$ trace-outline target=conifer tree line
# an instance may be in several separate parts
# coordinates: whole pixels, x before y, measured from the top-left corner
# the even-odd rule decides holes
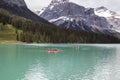
[[[0,11],[0,23],[3,23],[1,24],[0,25],[0,29],[1,31],[3,26],[7,24],[11,24],[15,29],[16,27],[16,40],[29,43],[35,43],[33,42],[40,43],[119,43],[120,41],[119,39],[112,36],[101,34],[90,32],[84,31],[80,30],[82,31],[77,31],[77,30],[61,28],[49,23],[47,23],[35,22],[29,19],[24,18],[19,16],[14,15],[8,12],[8,11],[1,8]]]

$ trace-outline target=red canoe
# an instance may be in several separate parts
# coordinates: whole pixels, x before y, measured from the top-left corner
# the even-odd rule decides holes
[[[47,52],[51,53],[53,53],[51,52],[56,53],[60,51],[56,49],[47,49]]]

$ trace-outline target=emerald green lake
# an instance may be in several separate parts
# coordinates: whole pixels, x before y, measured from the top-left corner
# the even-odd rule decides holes
[[[110,44],[0,44],[0,80],[120,80],[120,45]],[[50,49],[56,49],[60,51],[56,53],[48,53],[47,51],[48,47]]]

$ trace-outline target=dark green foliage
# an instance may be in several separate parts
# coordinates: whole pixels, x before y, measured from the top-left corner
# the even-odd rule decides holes
[[[32,12],[26,7],[28,6],[19,6],[15,4],[10,4],[6,3],[7,0],[6,1],[2,0],[0,0],[0,8],[2,8],[8,11],[13,14],[18,15],[16,16],[21,16],[25,18],[30,19],[36,21],[41,22],[45,23],[43,22],[49,23],[47,21],[41,18]]]
[[[3,25],[3,23],[0,23],[0,41],[3,40],[14,40],[15,42],[16,38],[16,30],[12,25],[8,24]]]
[[[41,23],[35,22],[33,21],[22,17],[16,16],[3,9],[0,9],[0,20],[1,24],[0,23],[0,28],[1,30],[1,25],[6,24],[8,24],[8,23],[12,25],[17,29],[16,32],[16,39],[23,42],[34,43],[32,42],[43,43],[116,43],[120,42],[120,40],[114,37],[107,35],[94,33],[92,32],[82,31],[78,31],[70,29],[66,29],[57,27],[55,25],[47,23]]]

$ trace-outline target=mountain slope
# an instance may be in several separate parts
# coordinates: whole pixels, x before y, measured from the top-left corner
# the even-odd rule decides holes
[[[6,24],[8,25],[2,25],[4,24],[0,23],[0,41],[7,40],[16,40],[16,29],[11,25]]]
[[[8,24],[14,27],[17,30],[14,32],[16,36],[17,37],[13,36],[16,40],[29,43],[37,42],[38,43],[116,43],[120,42],[119,39],[116,38],[111,36],[100,34],[95,33],[91,32],[83,31],[82,30],[78,31],[74,30],[61,28],[51,25],[47,24],[43,24],[34,22],[31,20],[26,19],[22,17],[17,16],[13,14],[12,14],[5,10],[0,8],[0,23],[5,24],[2,26],[0,26],[0,28],[2,31],[1,27],[3,27]],[[1,38],[8,38],[6,37],[8,36],[12,36],[9,34],[7,34],[7,36],[4,36],[0,33]],[[12,39],[11,37],[10,39]]]
[[[39,9],[33,10],[34,13],[38,15],[38,16],[42,14],[46,8],[47,7],[40,7]]]
[[[96,9],[98,11],[94,11],[94,9],[92,8],[86,8],[82,6],[80,6],[74,3],[68,1],[58,0],[54,0],[57,2],[53,2],[55,1],[53,0],[48,7],[44,10],[40,16],[41,17],[47,20],[52,23],[61,27],[67,28],[67,29],[69,28],[77,30],[91,31],[92,32],[106,34],[111,35],[113,36],[117,34],[118,36],[116,37],[119,37],[120,30],[119,19],[118,19],[120,16],[118,15],[114,12],[106,10],[106,8],[102,9],[103,7]],[[114,14],[115,15],[113,18],[113,16],[108,19],[109,18],[105,18],[110,16]],[[105,13],[108,12],[110,13]],[[102,15],[101,13],[102,11]],[[103,15],[105,16],[102,16]]]
[[[107,17],[112,17],[120,19],[120,15],[115,12],[110,10],[103,6],[96,8],[95,9],[95,14],[102,17],[109,18]]]
[[[109,23],[110,24],[112,25],[111,28],[113,30],[119,33],[120,33],[120,14],[117,14],[117,13],[106,8],[102,6],[103,7],[99,7],[95,9],[95,14],[101,17],[105,17],[106,19]]]
[[[41,17],[59,26],[63,26],[67,28],[70,28],[78,30],[83,30],[95,32],[99,33],[103,33],[108,34],[112,32],[114,32],[108,28],[112,27],[111,26],[106,20],[104,17],[100,17],[96,15],[95,16],[94,9],[92,8],[85,8],[82,6],[80,6],[76,4],[71,2],[67,2],[61,1],[62,2],[52,3],[50,4],[40,16]]]
[[[25,0],[14,0],[14,3],[13,0],[6,1],[8,0],[1,0],[0,7],[0,23],[4,25],[0,26],[1,31],[3,31],[2,27],[3,28],[6,25],[11,25],[15,30],[13,31],[15,36],[14,37],[12,33],[12,35],[16,40],[29,43],[37,42],[38,43],[115,43],[119,42],[119,39],[116,38],[111,36],[100,34],[95,33],[91,32],[84,31],[82,30],[78,31],[71,29],[67,29],[58,27],[49,23],[43,19],[40,18],[35,15],[29,11],[29,8],[28,10],[25,4],[24,6],[24,2],[22,3],[20,2]],[[7,34],[7,36],[3,36],[3,35],[1,32],[0,35],[5,39],[4,37],[10,36],[10,34]],[[1,2],[2,1],[4,2]]]
[[[19,16],[24,17],[28,19],[35,20],[33,21],[46,22],[47,24],[47,21],[39,17],[29,10],[26,5],[24,1],[25,0],[0,0],[0,8],[1,8],[5,9],[14,14]]]

